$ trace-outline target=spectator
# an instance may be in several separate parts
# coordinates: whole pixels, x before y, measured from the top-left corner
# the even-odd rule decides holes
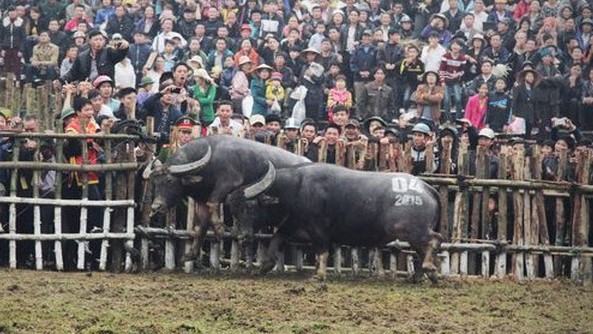
[[[138,85],[138,90],[137,99],[138,107],[141,108],[146,100],[153,94],[153,87],[155,86],[155,82],[151,77],[147,76],[143,77]]]
[[[117,96],[120,101],[120,106],[118,110],[114,112],[114,116],[113,119],[118,120],[133,120],[145,118],[136,114],[138,109],[137,98],[137,91],[132,87],[127,87],[118,91]]]
[[[444,89],[439,83],[439,76],[437,72],[433,71],[428,71],[424,73],[422,83],[418,87],[416,91],[417,114],[416,117],[434,128],[436,125],[440,124],[441,114],[440,105],[444,98]]]
[[[193,98],[199,101],[201,107],[200,112],[200,120],[202,125],[207,126],[213,122],[215,116],[213,107],[215,96],[216,98],[217,86],[213,80],[205,69],[198,69],[194,74],[196,80],[196,84],[193,88]]]
[[[538,87],[540,79],[538,73],[532,69],[525,69],[517,75],[518,86],[515,87],[512,94],[513,98],[512,108],[513,114],[525,120],[526,130],[525,135],[527,139],[532,135],[532,129],[535,122],[535,109],[534,92]]]
[[[144,14],[140,20],[135,23],[135,30],[143,33],[151,38],[155,38],[160,30],[160,22],[155,17],[155,12],[153,7],[149,5],[144,10]]]
[[[361,43],[352,54],[350,61],[350,69],[353,74],[355,101],[360,101],[364,87],[364,85],[372,80],[371,72],[377,66],[377,50],[371,43],[371,31],[365,30],[362,34]]]
[[[366,118],[364,119],[374,116],[379,116],[384,119],[392,119],[396,116],[395,112],[394,95],[391,88],[385,82],[385,70],[381,67],[377,67],[373,72],[374,81],[367,83],[363,88],[360,99],[357,102],[357,110],[359,117]]]
[[[169,143],[169,139],[170,127],[183,115],[178,106],[173,104],[174,100],[174,94],[179,94],[184,93],[177,87],[170,82],[162,85],[159,87],[160,91],[147,99],[144,104],[142,114],[144,118],[149,116],[154,117],[155,122],[154,126],[158,136],[159,136],[159,144]]]
[[[165,61],[163,57],[159,56],[157,56],[154,61],[153,68],[147,71],[147,76],[149,77],[156,83],[160,82],[160,79],[162,75],[166,72],[165,69]],[[157,93],[158,91],[158,86],[156,85],[152,87],[151,93]]]
[[[472,125],[477,129],[480,130],[485,127],[485,120],[488,107],[488,83],[483,83],[478,86],[477,94],[470,97],[468,101],[465,109],[465,113],[464,117],[468,119]]]
[[[210,126],[210,130],[216,128],[216,133],[230,135],[238,137],[243,137],[245,129],[241,123],[232,119],[233,111],[232,106],[232,102],[228,101],[221,101],[218,105],[216,113],[216,117]],[[214,132],[213,130],[210,132]]]
[[[439,43],[445,46],[448,46],[452,39],[452,34],[447,28],[449,21],[445,15],[438,13],[440,14],[434,14],[430,19],[430,24],[425,27],[422,31],[421,36],[424,40],[428,40],[428,37],[434,32],[438,34],[439,38]]]
[[[21,80],[21,58],[23,55],[26,37],[24,26],[24,21],[22,18],[18,17],[15,8],[11,6],[8,10],[8,16],[4,17],[0,29],[0,40],[2,49],[0,52],[0,56],[4,58],[4,67],[6,71],[12,73],[16,76],[17,80]]]
[[[506,90],[506,82],[504,78],[495,79],[494,91],[489,88],[488,107],[485,123],[486,127],[492,128],[495,132],[503,132],[504,127],[509,124],[511,120],[510,116],[511,106],[510,96]]]
[[[115,64],[125,58],[128,52],[128,45],[127,41],[123,40],[113,47],[105,47],[107,37],[102,34],[99,30],[94,30],[89,33],[89,42],[90,46],[89,50],[84,51],[79,54],[73,64],[71,69],[66,75],[61,77],[62,81],[70,82],[87,80],[94,80],[98,77],[103,75],[113,79],[115,72]]]
[[[344,105],[348,110],[353,106],[352,96],[351,92],[347,90],[346,83],[346,77],[343,75],[337,75],[335,82],[335,87],[331,88],[329,91],[327,103],[328,117],[327,119],[331,122],[333,119],[333,110],[336,105]]]
[[[461,80],[464,76],[466,64],[469,62],[476,63],[476,60],[462,53],[463,43],[461,39],[455,39],[451,44],[449,51],[443,56],[439,70],[439,74],[441,81],[445,86],[444,107],[446,116],[448,120],[453,120],[450,112],[452,107],[455,107],[456,119],[462,118],[462,107],[461,84]],[[451,96],[455,97],[452,104],[451,102]]]
[[[433,32],[428,38],[428,45],[424,46],[420,58],[424,65],[425,71],[438,71],[440,67],[441,63],[443,57],[447,51],[443,46],[439,44],[439,33]],[[451,1],[457,1],[453,0]]]
[[[268,114],[272,113],[278,115],[282,115],[282,108],[283,102],[285,98],[285,92],[282,86],[282,74],[278,72],[272,72],[270,79],[266,83],[266,87],[265,96],[267,100],[272,102],[268,109]]]
[[[173,31],[174,22],[172,18],[166,18],[161,21],[161,31],[154,39],[152,45],[152,50],[158,53],[164,52],[165,47],[165,43],[167,40],[171,40],[176,37],[180,39],[181,43],[180,47],[186,47],[187,42],[183,36],[177,32]],[[146,28],[144,30],[146,33]]]
[[[268,114],[267,109],[272,105],[273,101],[266,98],[266,82],[269,78],[273,69],[273,68],[267,65],[263,64],[255,68],[254,77],[250,84],[250,90],[253,97],[254,102],[252,111],[252,115],[257,114],[265,116]]]
[[[134,66],[131,63],[130,59],[126,57],[115,65],[115,76],[114,74],[115,82],[115,89],[130,88],[134,88],[136,85],[136,75]]]
[[[433,142],[431,132],[429,126],[424,123],[417,123],[412,130],[412,146],[411,150],[413,167],[411,173],[414,175],[418,175],[425,172],[435,172],[438,165],[438,159],[435,157],[433,166],[427,168],[426,163],[426,152],[427,146]],[[436,147],[434,147],[435,151]]]
[[[407,112],[409,107],[412,94],[418,86],[421,77],[424,72],[424,64],[419,60],[420,50],[415,44],[409,44],[406,50],[405,58],[396,65],[401,82],[401,91],[403,94],[403,109]]]
[[[238,69],[232,78],[231,84],[229,92],[233,103],[234,110],[238,111],[242,111],[242,101],[250,92],[249,82],[247,76],[251,71],[253,64],[248,56],[242,56],[238,62]]]
[[[38,44],[33,47],[32,58],[31,56],[30,73],[26,76],[29,82],[36,80],[53,80],[57,78],[58,59],[60,54],[59,48],[50,42],[50,38],[48,33],[45,31],[40,33]]]
[[[118,5],[120,6],[115,6],[114,16],[109,19],[105,30],[109,35],[120,34],[125,40],[130,41],[132,40],[132,32],[134,28],[134,23],[132,19],[128,13],[123,5]]]

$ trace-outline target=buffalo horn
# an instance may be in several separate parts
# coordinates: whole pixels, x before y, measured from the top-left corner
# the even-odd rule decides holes
[[[269,166],[267,172],[261,180],[256,183],[249,186],[244,190],[244,194],[245,198],[250,199],[255,197],[259,195],[268,189],[274,181],[276,174],[274,165],[270,162],[268,162]]]
[[[200,159],[196,161],[185,164],[179,165],[173,165],[169,167],[169,171],[172,175],[185,174],[192,172],[199,171],[208,164],[211,158],[211,147],[208,145],[208,149],[205,155]]]
[[[156,157],[147,165],[142,174],[143,179],[149,179],[154,170],[162,165],[162,163]]]

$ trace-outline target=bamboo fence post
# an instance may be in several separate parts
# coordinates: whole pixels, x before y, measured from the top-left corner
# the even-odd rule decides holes
[[[425,152],[425,171],[432,172],[434,171],[435,156],[434,153],[434,143],[430,143],[426,145]]]
[[[62,235],[62,207],[59,205],[54,205],[54,231],[57,236]],[[64,269],[63,265],[62,242],[57,239],[54,243],[54,251],[56,264],[56,268],[59,272]],[[62,197],[62,184],[63,176],[61,172],[57,171],[56,173],[56,177],[55,200],[60,201]],[[64,159],[63,149],[64,139],[62,138],[56,138],[56,162],[61,163]],[[59,120],[55,128],[57,133],[61,133],[63,130],[63,126],[61,120]]]
[[[187,199],[187,209],[186,230],[190,233],[194,231],[195,226],[196,212],[196,207],[195,200],[189,196]],[[237,256],[236,264],[232,260],[231,265],[231,269],[235,269],[238,264],[238,255],[239,250],[237,242],[234,238],[232,244],[232,249],[231,254]],[[184,264],[184,271],[188,273],[192,272],[194,267],[194,261],[186,261]],[[200,136],[200,130],[199,126],[192,126],[192,136],[194,139]],[[184,251],[186,255],[191,252],[192,245],[193,241],[189,240],[185,242],[185,247]],[[154,122],[153,118],[150,122]],[[233,249],[236,253],[238,254],[233,253]]]
[[[572,234],[572,247],[587,247],[589,235],[589,206],[586,197],[580,192],[573,197],[574,203]],[[576,283],[584,285],[590,285],[592,276],[592,267],[591,260],[579,254],[575,254],[573,258],[571,272],[571,279]],[[590,169],[592,161],[592,151],[588,149],[577,151],[577,173],[576,175],[578,184],[587,184],[590,176]]]
[[[17,268],[16,240],[15,242],[16,230],[16,220],[17,216],[16,203],[10,203],[9,208],[9,236],[12,238],[9,242],[9,266],[12,270]],[[10,182],[10,187],[9,191],[11,200],[16,199],[17,182],[17,178],[18,170],[13,168],[11,175]],[[13,145],[13,154],[12,161],[14,162],[18,161],[18,157],[20,153],[20,147],[21,143],[20,139],[16,138]]]
[[[398,256],[397,252],[393,249],[390,250],[390,255],[389,259],[390,259],[389,263],[390,277],[392,278],[396,278],[397,276],[397,268]]]
[[[118,273],[122,271],[122,259],[124,255],[123,240],[111,240],[111,271]],[[115,185],[116,193],[115,191],[116,200],[128,199],[127,178],[126,173],[120,172],[115,175]],[[112,224],[112,230],[117,233],[123,232],[125,227],[125,208],[117,208],[117,214],[115,214]],[[117,162],[125,161],[127,156],[127,149],[125,143],[118,143],[116,150]]]
[[[4,107],[9,109],[14,110],[12,107],[13,94],[15,89],[14,85],[15,79],[15,75],[12,73],[8,73],[7,72],[5,81],[6,85],[5,86]]]
[[[186,230],[190,233],[192,233],[194,229],[194,222],[196,218],[196,207],[195,200],[189,196],[187,199],[187,214],[186,218],[187,222]],[[191,273],[194,268],[194,263],[191,259],[190,261],[184,261],[184,271],[187,273]],[[187,240],[185,243],[185,248],[184,250],[187,255],[191,252],[192,244],[192,240]],[[231,265],[231,269],[235,270],[238,263],[238,259],[234,260],[234,253],[232,250]],[[235,247],[235,243],[233,243],[233,247]]]
[[[491,227],[492,229],[492,224],[489,210],[490,196],[490,187],[484,186],[482,191],[481,206],[481,213],[480,217],[481,223],[481,239],[489,239],[492,234]],[[483,250],[481,254],[481,262],[482,268],[481,272],[482,276],[486,278],[490,277],[490,250]],[[482,178],[487,179],[490,177],[490,156],[485,153],[482,168]]]
[[[537,225],[537,231],[535,230],[535,226],[532,225],[532,237],[535,244],[541,244],[545,246],[550,246],[548,227],[545,206],[545,200],[543,190],[535,190],[535,196],[533,200],[534,212],[531,218],[535,219],[535,225]],[[543,172],[542,168],[543,156],[541,153],[541,146],[537,145],[534,150],[533,163],[534,161],[534,179],[542,180]],[[543,253],[545,276],[547,278],[553,278],[553,259],[549,252]]]
[[[455,197],[454,208],[454,216],[452,236],[452,243],[460,243],[462,238],[464,238],[467,233],[467,225],[468,193],[466,187],[461,186]],[[458,171],[459,175],[466,175],[468,156],[468,146],[462,143],[459,148],[458,163]],[[467,252],[453,252],[451,255],[451,274],[456,275],[462,273],[460,266],[461,258],[463,254],[464,260],[467,258]],[[466,267],[463,272],[467,273]]]
[[[170,238],[165,239],[165,269],[172,271],[176,268],[175,252],[175,242]],[[173,230],[177,230],[177,211],[175,206],[167,212],[165,220],[165,224],[169,229]],[[176,151],[178,142],[177,138],[178,136],[178,131],[176,127],[171,127],[170,132],[171,135],[169,145],[170,154],[172,154]]]
[[[498,193],[498,212],[497,237],[498,242],[505,243],[507,239],[507,227],[508,221],[507,217],[508,209],[508,199],[507,188],[500,187]],[[495,265],[495,275],[499,278],[503,278],[506,276],[507,260],[507,253],[505,249],[501,247],[499,252],[496,254]],[[507,179],[508,169],[509,147],[505,145],[501,146],[500,159],[500,163],[498,173],[498,178],[502,180]]]
[[[134,249],[134,239],[129,239],[124,241],[126,245],[125,261],[124,268],[125,272],[130,273],[133,269],[133,264],[132,255],[129,251]],[[134,235],[135,211],[135,206],[127,206],[126,223],[126,230],[127,234]],[[135,180],[136,170],[129,170],[127,173],[127,197],[135,200]],[[127,150],[127,162],[135,162],[135,153],[134,151],[135,147],[130,142],[126,142],[125,146]]]
[[[150,223],[150,214],[151,210],[150,206],[152,201],[152,183],[150,178],[147,180],[143,180],[143,190],[141,208],[141,222],[142,226],[149,227]],[[141,236],[141,262],[140,266],[142,270],[147,270],[150,263],[150,252],[149,248],[150,240],[144,235]],[[150,116],[146,118],[146,126],[147,136],[154,136],[154,117]],[[154,153],[156,150],[156,144],[149,144],[148,147],[151,153],[146,158],[146,162],[149,165],[154,157]]]
[[[562,198],[556,198],[555,209],[555,222],[556,228],[555,245],[561,246],[565,245],[566,223],[564,201]],[[558,153],[559,155],[557,175],[557,180],[561,181],[566,180],[566,175],[568,159],[568,153],[566,149],[560,149]],[[562,256],[556,256],[554,259],[554,265],[555,275],[560,276],[564,271],[564,260]]]
[[[23,87],[25,108],[27,112],[28,115],[37,115],[38,111],[36,104],[35,94],[36,92],[31,83],[26,83]]]
[[[303,251],[302,247],[295,247],[294,252],[294,257],[295,267],[298,272],[302,271],[304,267],[304,260]]]
[[[340,276],[342,272],[342,265],[341,267],[342,261],[342,247],[339,245],[334,245],[334,273],[336,276]]]
[[[85,257],[86,249],[88,246],[88,241],[78,241],[78,248],[77,269],[81,270],[85,270]],[[86,206],[82,206],[80,214],[80,223],[79,230],[81,234],[85,234],[87,232],[88,214],[88,209]],[[88,200],[88,195],[89,191],[88,184],[88,173],[84,172],[82,175],[82,196],[81,196],[83,200]],[[84,139],[80,139],[82,149],[83,165],[89,165],[88,152],[87,141]],[[82,133],[86,135],[86,128],[88,122],[81,120],[81,125]]]
[[[359,252],[359,248],[355,247],[354,247],[352,248],[351,249],[351,265],[352,275],[357,277],[360,271]]]
[[[372,275],[373,274],[379,277],[383,277],[385,274],[382,261],[382,252],[380,248],[374,247],[376,248],[369,249],[369,269]]]
[[[473,192],[472,197],[472,207],[470,231],[470,239],[476,239],[480,238],[479,230],[480,224],[482,202],[483,196],[478,192]],[[485,175],[487,148],[480,146],[476,147],[476,160],[469,162],[475,164],[475,174],[476,179],[486,179]],[[468,272],[471,274],[477,274],[477,255],[471,252],[468,256],[469,265]]]
[[[532,213],[531,196],[530,191],[525,190],[523,194],[524,202],[524,216],[523,220],[524,228],[524,245],[532,245],[532,224],[533,226]],[[535,256],[529,253],[525,253],[524,257],[525,265],[526,275],[528,279],[534,279],[536,274],[536,267]],[[525,179],[531,179],[530,167],[530,163],[531,159],[528,157],[525,158],[524,175]]]
[[[34,219],[33,217],[34,231],[34,235],[38,236],[41,235],[41,211],[39,205],[34,205],[33,207]],[[35,256],[36,270],[43,270],[43,265],[42,242],[36,239],[35,244]],[[40,183],[40,170],[34,170],[33,173],[32,183],[33,187],[33,198],[36,199],[40,198],[40,193],[39,189]],[[34,161],[39,163],[39,158],[40,151],[39,147],[40,143],[37,144],[34,155]]]
[[[106,270],[106,266],[108,254],[108,250],[110,242],[107,238],[101,241],[101,247],[99,265],[99,270],[104,271]],[[113,174],[109,171],[105,176],[105,200],[109,200],[113,199]],[[110,232],[111,212],[111,207],[106,207],[104,211],[102,231],[106,233]],[[113,159],[112,150],[112,140],[106,140],[104,149],[105,161],[107,163],[111,163]]]
[[[444,240],[449,240],[450,236],[450,232],[448,216],[448,198],[449,192],[447,186],[440,186],[438,187],[441,210],[440,222],[440,226],[439,233],[446,239]],[[448,135],[442,139],[442,144],[441,161],[440,169],[439,173],[449,175],[451,172],[452,159],[451,161],[452,139]]]
[[[519,189],[513,189],[514,215],[514,223],[513,244],[516,245],[523,246],[524,244],[523,222],[524,214],[524,201]],[[519,147],[517,150],[513,150],[512,179],[515,180],[522,180],[524,175],[524,151],[523,147]],[[512,255],[513,273],[515,279],[520,280],[524,278],[524,253],[518,252]]]

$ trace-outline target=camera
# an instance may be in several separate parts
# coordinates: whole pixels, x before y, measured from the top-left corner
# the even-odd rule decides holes
[[[173,87],[175,88],[171,88],[171,90],[170,90],[172,94],[180,94],[181,92],[181,88],[177,87]]]

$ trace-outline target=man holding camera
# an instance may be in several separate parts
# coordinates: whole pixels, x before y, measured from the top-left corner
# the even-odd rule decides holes
[[[69,72],[60,78],[64,82],[70,82],[88,80],[92,81],[103,74],[113,79],[115,71],[115,65],[127,56],[129,45],[127,41],[122,39],[106,48],[107,37],[105,33],[99,30],[93,30],[88,35],[89,45],[89,49],[80,53],[75,60]]]
[[[179,97],[188,94],[185,90],[174,85],[171,80],[167,80],[159,86],[160,91],[147,99],[144,104],[143,107],[142,115],[146,117],[150,116],[154,117],[155,122],[154,126],[158,136],[159,136],[159,144],[161,145],[169,142],[169,137],[170,129],[175,123],[183,115],[175,101],[179,101]]]

